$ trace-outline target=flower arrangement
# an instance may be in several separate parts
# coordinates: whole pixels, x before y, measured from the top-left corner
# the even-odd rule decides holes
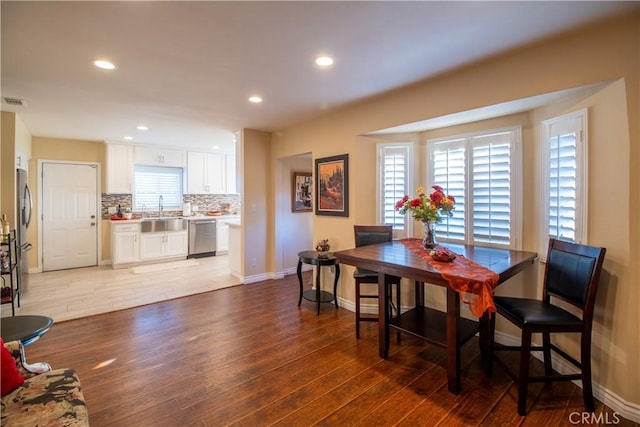
[[[322,240],[318,240],[315,247],[315,250],[319,252],[325,252],[329,251],[330,247],[328,240],[329,239],[320,239]]]
[[[425,222],[441,222],[444,217],[452,217],[455,203],[455,198],[451,195],[446,195],[441,187],[436,185],[432,187],[434,191],[427,196],[422,186],[417,188],[418,196],[411,200],[407,194],[395,204],[395,209],[403,215],[409,210],[415,220]]]

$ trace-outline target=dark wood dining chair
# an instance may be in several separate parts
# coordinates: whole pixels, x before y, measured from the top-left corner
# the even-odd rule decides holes
[[[377,287],[375,293],[362,293],[361,284],[378,284],[378,272],[357,268],[354,273],[355,285],[356,327],[356,338],[360,338],[360,322],[374,322],[378,321],[378,315],[364,314],[361,311],[361,299],[378,299]],[[358,247],[391,241],[393,234],[392,226],[380,225],[354,225],[355,242],[355,246]],[[387,276],[387,285],[395,285],[396,289],[396,296],[395,305],[393,302],[393,286],[388,286],[390,303],[389,306],[391,312],[387,315],[391,316],[393,311],[399,316],[401,306],[400,285],[401,277]]]
[[[495,357],[496,361],[518,385],[518,414],[526,415],[526,404],[528,384],[534,382],[544,382],[582,380],[584,406],[587,411],[594,412],[591,369],[591,345],[592,325],[596,295],[606,249],[550,239],[544,276],[542,300],[506,297],[495,297],[494,302],[498,313],[522,330],[521,346],[506,346],[495,344],[494,340],[495,324],[495,315],[489,322],[489,358],[487,368],[488,376],[492,374],[493,351],[514,350],[520,351],[519,374],[513,373],[499,358]],[[555,345],[551,343],[551,333],[581,333],[580,362]],[[580,369],[578,374],[562,375],[552,371],[551,350]],[[529,376],[530,350],[543,351],[544,367],[545,376]],[[554,304],[556,299],[572,305],[583,312],[581,318]],[[542,346],[531,346],[531,337],[533,333],[542,333]]]

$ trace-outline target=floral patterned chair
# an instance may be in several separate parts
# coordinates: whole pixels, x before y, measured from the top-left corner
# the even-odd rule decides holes
[[[88,413],[81,388],[79,379],[75,371],[70,369],[56,369],[41,373],[35,373],[27,370],[22,345],[19,341],[3,343],[15,361],[17,368],[24,378],[24,383],[1,398],[1,425],[5,427],[18,426],[89,426]]]

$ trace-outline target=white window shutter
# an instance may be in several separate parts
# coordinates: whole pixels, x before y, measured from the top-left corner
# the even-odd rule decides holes
[[[399,238],[408,237],[409,229],[406,216],[401,214],[395,210],[395,203],[408,193],[409,173],[410,145],[406,144],[391,143],[389,144],[379,144],[378,149],[378,154],[381,202],[381,222],[385,225],[392,225],[394,230],[394,237]]]
[[[134,173],[134,210],[139,211],[143,210],[150,211],[155,211],[159,209],[159,199],[162,195],[163,203],[163,209],[168,210],[178,210],[182,209],[183,184],[183,168],[150,166],[135,166]]]
[[[501,133],[497,134],[474,137],[472,141],[473,151],[472,165],[473,173],[472,177],[473,211],[473,242],[491,243],[501,245],[509,245],[511,237],[511,160],[510,156],[511,148],[511,133]]]
[[[571,242],[586,243],[586,220],[587,200],[586,177],[587,160],[586,155],[586,109],[542,122],[543,132],[543,163],[546,177],[545,192],[549,202],[544,204],[547,236]],[[547,239],[543,239],[546,245]]]
[[[437,225],[436,233],[439,240],[485,246],[506,247],[518,249],[521,244],[522,223],[521,218],[522,212],[520,191],[522,187],[521,158],[521,132],[519,126],[460,136],[427,141],[429,156],[429,174],[431,185],[440,185],[447,194],[454,196],[456,200],[453,216]]]
[[[465,232],[466,208],[466,156],[465,139],[460,139],[434,144],[431,151],[432,179],[431,178],[432,185],[438,185],[442,187],[446,193],[454,196],[456,201],[453,216],[445,220],[436,226],[437,235],[447,239],[464,241],[466,237]],[[424,188],[427,194],[433,191],[431,188]]]

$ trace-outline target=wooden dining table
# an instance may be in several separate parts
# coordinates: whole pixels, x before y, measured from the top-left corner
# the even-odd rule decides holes
[[[415,307],[395,317],[389,317],[388,298],[378,298],[379,305],[378,312],[379,319],[378,328],[379,356],[386,359],[389,353],[390,337],[390,327],[447,348],[447,375],[449,391],[456,394],[460,392],[460,351],[463,344],[480,332],[480,345],[482,357],[486,362],[489,349],[488,333],[489,313],[485,311],[476,322],[460,316],[461,295],[441,273],[443,265],[430,261],[427,249],[423,255],[417,248],[420,239],[403,239],[403,241],[394,241],[358,247],[334,252],[340,263],[378,272],[378,295],[388,295],[385,274],[414,280],[416,296]],[[462,257],[497,274],[496,286],[517,274],[534,263],[538,255],[533,252],[454,244],[442,244],[456,254],[458,258]],[[424,306],[424,283],[445,287],[447,291],[446,313]],[[458,259],[453,261],[459,267],[470,263]]]

